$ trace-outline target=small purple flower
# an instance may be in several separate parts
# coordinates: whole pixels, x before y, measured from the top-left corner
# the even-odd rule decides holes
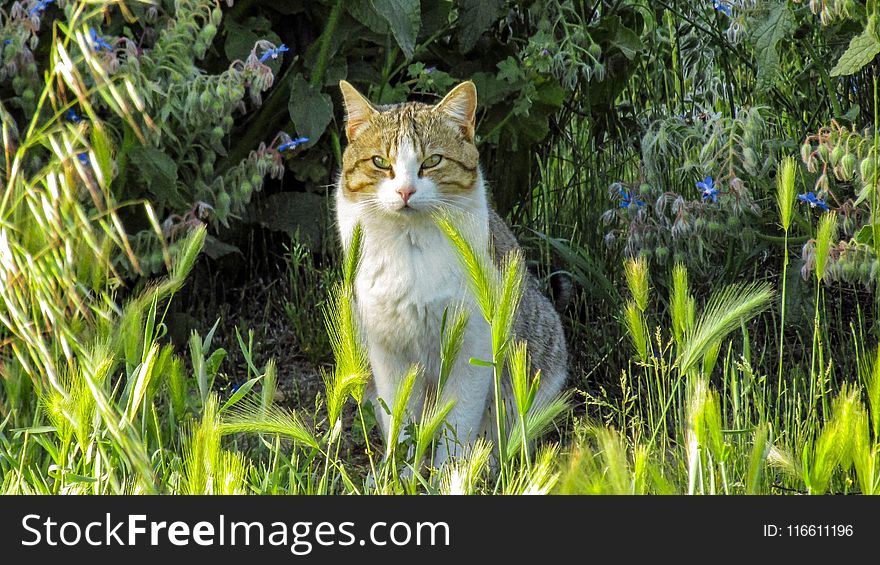
[[[271,57],[273,59],[277,59],[278,55],[284,52],[290,51],[289,49],[285,44],[281,44],[278,48],[270,48],[259,58],[259,62],[264,63]]]
[[[8,45],[12,43],[12,39],[5,39],[4,41],[4,45]]]
[[[242,385],[239,383],[234,383],[231,388],[231,392],[234,394],[235,393],[239,390]]]
[[[81,123],[82,119],[75,111],[75,110],[71,108],[64,114],[67,120],[75,124]]]
[[[715,186],[714,180],[711,176],[707,176],[703,181],[699,181],[695,183],[697,188],[701,190],[702,198],[705,201],[711,199],[713,203],[717,203],[718,190]]]
[[[77,158],[83,165],[88,166],[90,162],[89,157],[87,153],[83,152],[83,153],[78,153]]]
[[[815,193],[811,191],[805,194],[799,194],[798,199],[809,204],[811,208],[818,207],[824,211],[829,211],[830,209],[826,202],[822,199],[817,197]]]
[[[434,66],[432,66],[425,69],[424,68],[424,73],[426,74],[430,74],[436,71],[436,67]]]
[[[94,28],[90,28],[90,34],[93,45],[96,50],[103,49],[109,51],[113,51],[113,46],[99,36]]]
[[[309,142],[311,140],[307,137],[300,137],[284,143],[278,147],[278,152],[283,152],[290,149],[295,149],[301,144]]]
[[[48,6],[50,4],[54,2],[54,0],[39,0],[36,6],[35,6],[29,10],[28,15],[33,16],[42,13]]]
[[[729,17],[733,16],[732,15],[732,9],[730,5],[725,2],[718,0],[713,0],[713,8],[717,11],[722,13]]]
[[[619,207],[623,209],[629,209],[633,205],[640,207],[645,205],[645,202],[641,200],[636,196],[622,189],[620,189],[619,193],[621,198],[621,202],[619,203]]]
[[[549,56],[550,55],[550,51],[546,48],[541,51],[541,55],[545,57]]]

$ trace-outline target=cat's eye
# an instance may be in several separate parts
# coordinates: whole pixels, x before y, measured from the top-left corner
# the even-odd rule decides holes
[[[391,169],[391,165],[390,161],[379,156],[372,157],[372,161],[375,166],[380,169],[387,170]]]
[[[421,169],[428,169],[438,166],[442,159],[442,156],[438,154],[433,154],[424,160],[421,166]]]

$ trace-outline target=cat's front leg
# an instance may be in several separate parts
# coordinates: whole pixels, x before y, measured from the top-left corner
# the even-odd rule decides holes
[[[381,399],[387,408],[391,409],[397,401],[397,395],[400,385],[414,362],[399,351],[374,342],[369,344],[368,350],[371,367],[373,374],[377,399]],[[423,380],[420,376],[416,381],[409,399],[406,417],[413,417],[420,414],[424,396],[424,385]],[[387,445],[390,440],[391,426],[391,416],[379,402],[374,402],[374,410],[384,438]],[[400,422],[398,442],[406,439],[405,430],[407,422]]]
[[[491,340],[488,325],[480,318],[471,322],[465,336],[464,344],[445,385],[442,395],[443,401],[450,400],[454,401],[454,405],[447,417],[445,431],[439,439],[434,465],[437,469],[451,457],[458,458],[466,454],[480,434],[490,400],[493,378],[492,368],[469,363],[471,358],[487,361],[491,361]]]

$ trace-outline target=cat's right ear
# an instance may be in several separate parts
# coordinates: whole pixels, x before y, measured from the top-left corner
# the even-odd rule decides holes
[[[356,137],[359,132],[363,130],[372,116],[378,112],[371,102],[359,92],[349,83],[342,79],[339,84],[343,96],[346,113],[346,133],[349,143]]]

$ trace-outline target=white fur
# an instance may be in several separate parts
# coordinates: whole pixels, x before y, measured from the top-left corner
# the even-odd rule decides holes
[[[462,448],[475,440],[488,407],[492,377],[490,369],[469,364],[469,358],[490,359],[491,351],[489,328],[471,297],[456,253],[430,217],[432,212],[446,206],[433,181],[418,176],[420,162],[411,144],[403,143],[394,164],[395,178],[382,180],[371,203],[354,203],[345,198],[341,184],[336,193],[337,219],[344,246],[348,248],[355,225],[360,222],[364,230],[362,258],[355,282],[356,299],[362,332],[366,342],[377,393],[390,408],[401,379],[414,363],[425,369],[411,396],[409,416],[419,418],[428,387],[436,387],[439,372],[440,332],[444,310],[448,308],[451,314],[457,305],[472,310],[462,350],[444,389],[444,397],[456,402],[446,421],[456,433],[440,446],[434,463],[439,466],[450,455],[459,455]],[[480,176],[476,186],[467,195],[456,198],[454,208],[466,214],[470,239],[488,253],[488,210],[483,182]],[[397,190],[403,187],[415,187],[407,210]],[[388,433],[388,414],[377,404],[377,411],[384,433]]]

